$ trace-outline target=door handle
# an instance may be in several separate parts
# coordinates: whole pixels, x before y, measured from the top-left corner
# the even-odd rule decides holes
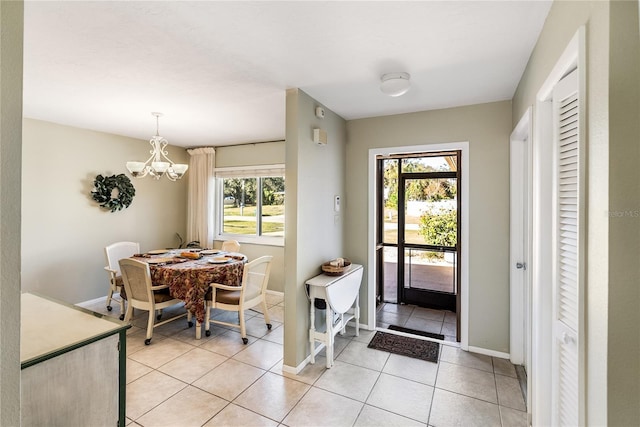
[[[526,270],[526,263],[522,262],[517,262],[516,264],[516,268],[518,269],[522,269]]]

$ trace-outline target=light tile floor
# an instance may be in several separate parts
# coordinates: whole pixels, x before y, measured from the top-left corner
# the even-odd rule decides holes
[[[456,342],[456,314],[452,312],[444,310],[437,310],[410,305],[403,305],[392,303],[385,303],[376,311],[377,327],[386,328],[390,325],[395,325],[428,332],[441,334],[445,336],[445,341]]]
[[[144,346],[146,315],[140,314],[127,333],[127,426],[428,426],[526,426],[527,417],[514,366],[509,361],[462,351],[455,347],[443,345],[438,364],[370,349],[366,345],[375,332],[363,330],[357,338],[350,327],[345,335],[336,337],[334,368],[326,369],[323,349],[314,365],[307,365],[298,376],[282,372],[283,319],[284,309],[281,296],[269,295],[268,303],[273,325],[271,332],[266,329],[262,315],[253,311],[247,311],[249,344],[244,346],[237,331],[213,325],[212,335],[195,341],[194,328],[188,328],[183,318],[156,328],[151,345]],[[107,314],[103,301],[83,306]],[[171,310],[165,310],[164,317],[172,315]],[[226,315],[216,312],[213,317]],[[119,315],[114,307],[113,317]]]

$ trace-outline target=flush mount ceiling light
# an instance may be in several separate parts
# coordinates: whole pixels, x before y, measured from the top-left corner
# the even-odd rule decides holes
[[[156,117],[156,122],[157,128],[156,135],[148,142],[152,145],[151,157],[144,162],[130,161],[126,163],[126,167],[133,177],[141,178],[149,175],[159,180],[162,176],[166,176],[170,181],[175,181],[183,177],[189,166],[185,164],[174,164],[168,157],[168,153],[165,148],[168,144],[167,140],[159,135],[159,118],[163,113],[153,112],[151,114]]]
[[[390,73],[382,75],[380,88],[383,93],[389,96],[395,97],[400,96],[404,94],[409,90],[410,86],[410,74],[403,72],[398,72],[396,73]]]

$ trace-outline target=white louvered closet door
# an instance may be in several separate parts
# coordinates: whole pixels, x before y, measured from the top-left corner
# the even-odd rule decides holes
[[[554,425],[565,426],[573,426],[584,425],[583,358],[581,349],[583,345],[583,238],[584,216],[583,201],[584,151],[579,130],[580,116],[579,111],[578,72],[574,70],[557,84],[553,92],[553,113],[555,130],[554,143],[554,209],[553,300],[553,347],[552,364],[553,419]]]

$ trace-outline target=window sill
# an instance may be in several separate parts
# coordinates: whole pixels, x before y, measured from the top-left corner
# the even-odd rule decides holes
[[[271,246],[284,247],[284,237],[249,236],[245,235],[226,234],[224,235],[217,235],[214,240],[216,241],[235,240],[242,244],[258,245],[267,246]]]

